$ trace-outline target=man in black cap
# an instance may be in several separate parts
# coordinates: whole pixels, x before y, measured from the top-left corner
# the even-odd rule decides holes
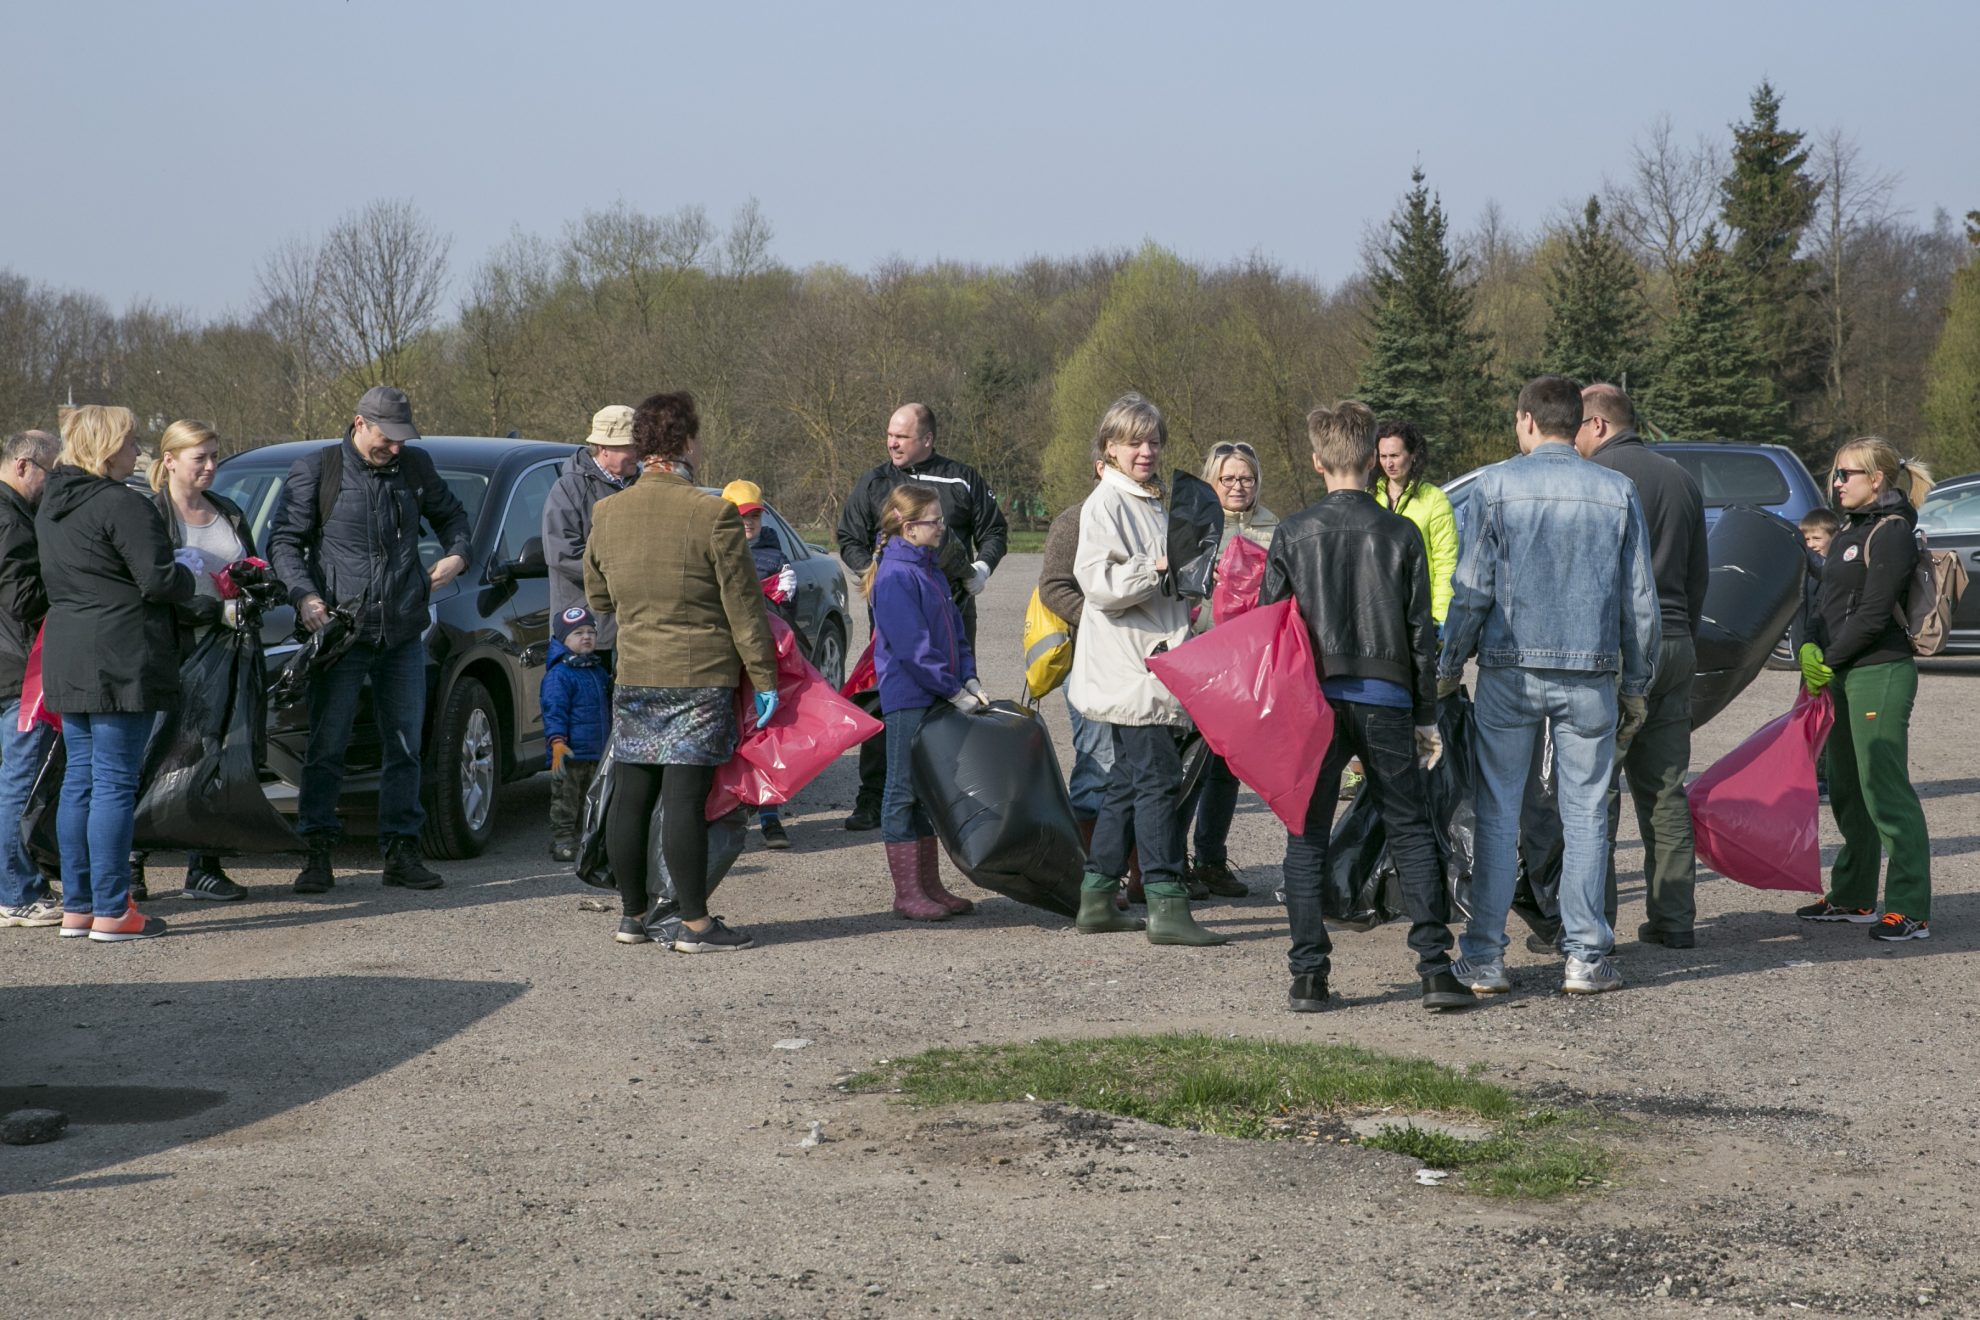
[[[396,387],[380,386],[365,392],[342,442],[297,460],[290,470],[269,538],[272,565],[288,587],[301,624],[313,633],[329,623],[331,609],[351,610],[358,640],[343,657],[311,677],[308,701],[309,732],[297,822],[309,854],[293,888],[300,894],[323,893],[334,885],[330,853],[340,831],[337,810],[345,768],[344,756],[367,679],[382,746],[378,817],[386,886],[437,889],[443,879],[418,861],[418,836],[425,818],[419,793],[429,595],[464,571],[469,544],[470,520],[425,453],[407,443],[419,439],[408,396]],[[422,568],[419,551],[421,520],[433,529],[442,552],[430,571]]]

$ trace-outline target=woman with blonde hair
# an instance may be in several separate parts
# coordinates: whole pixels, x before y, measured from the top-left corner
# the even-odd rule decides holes
[[[218,467],[220,438],[208,423],[180,419],[166,428],[158,443],[158,459],[151,464],[149,482],[156,493],[155,503],[173,549],[196,551],[200,560],[194,571],[195,595],[174,607],[182,656],[189,655],[200,638],[216,628],[239,626],[238,601],[222,601],[214,574],[257,553],[246,515],[234,502],[210,490]],[[236,901],[246,892],[225,873],[218,854],[191,854],[182,890],[184,898]]]
[[[142,915],[130,897],[130,850],[142,757],[157,716],[178,705],[180,654],[172,606],[194,595],[193,550],[174,553],[158,510],[127,483],[138,458],[135,416],[126,408],[90,405],[63,410],[59,421],[64,444],[37,512],[36,533],[49,607],[42,637],[46,704],[60,714],[68,763],[56,818],[65,907],[61,935],[114,943],[162,934],[165,923]]]
[[[1908,592],[1921,550],[1916,539],[1916,510],[1933,484],[1928,468],[1903,458],[1885,439],[1866,435],[1837,450],[1830,479],[1845,522],[1831,541],[1818,596],[1815,638],[1798,650],[1804,681],[1811,692],[1826,686],[1834,695],[1835,721],[1827,746],[1831,808],[1843,839],[1824,899],[1796,911],[1803,920],[1871,924],[1870,938],[1893,942],[1930,937],[1930,843],[1922,806],[1908,775],[1908,729],[1919,677],[1904,621]],[[1889,856],[1882,921],[1876,915],[1880,859]]]
[[[894,913],[908,920],[937,921],[973,911],[973,903],[944,889],[939,879],[939,850],[933,829],[914,791],[910,757],[917,732],[928,714],[945,702],[970,715],[987,707],[961,614],[941,568],[939,554],[946,528],[938,494],[927,486],[909,483],[894,488],[883,502],[875,554],[863,575],[862,590],[869,603],[878,694],[885,728],[885,777],[882,802],[882,837],[894,894]]]
[[[1151,943],[1205,945],[1226,942],[1191,918],[1183,877],[1180,740],[1190,725],[1180,703],[1146,667],[1151,653],[1181,645],[1190,635],[1187,608],[1175,591],[1166,551],[1168,520],[1158,464],[1168,435],[1158,407],[1132,392],[1108,408],[1095,435],[1094,458],[1106,465],[1082,512],[1073,572],[1085,599],[1067,696],[1085,719],[1109,725],[1115,760],[1095,826],[1076,922],[1082,934],[1143,929],[1143,923],[1116,910],[1114,899],[1131,847],[1138,848],[1148,910],[1147,936]]]

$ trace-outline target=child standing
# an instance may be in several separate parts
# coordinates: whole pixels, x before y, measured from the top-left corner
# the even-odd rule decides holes
[[[925,486],[905,483],[892,491],[883,505],[877,549],[861,585],[870,607],[880,705],[885,726],[886,774],[882,808],[882,836],[895,894],[894,913],[909,920],[937,921],[971,912],[974,904],[945,890],[939,881],[938,841],[915,795],[911,777],[911,751],[917,731],[930,709],[945,700],[967,715],[987,707],[961,617],[936,557],[946,529],[937,494]]]
[[[594,616],[582,605],[573,605],[557,615],[553,623],[553,640],[540,691],[540,703],[552,776],[551,819],[551,855],[556,861],[570,862],[576,855],[577,831],[585,798],[603,754],[610,726],[610,682],[600,657],[596,654],[597,632]]]
[[[745,480],[735,480],[723,488],[723,498],[736,506],[741,517],[757,574],[773,613],[795,629],[797,621],[795,605],[796,583],[794,568],[788,561],[774,527],[765,525],[763,496],[759,484]],[[770,803],[759,808],[759,825],[765,847],[774,850],[789,849],[790,840],[781,822],[778,806]]]

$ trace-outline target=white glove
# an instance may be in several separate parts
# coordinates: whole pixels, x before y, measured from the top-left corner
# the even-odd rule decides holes
[[[1437,725],[1414,726],[1414,741],[1419,768],[1428,772],[1440,762],[1443,752],[1443,746]]]
[[[957,710],[965,714],[975,714],[987,709],[987,704],[983,697],[966,686],[947,699]]]
[[[973,562],[972,567],[973,572],[972,577],[966,585],[966,589],[971,596],[979,595],[985,588],[991,575],[991,569],[986,562],[979,560]]]
[[[176,564],[196,573],[203,571],[205,560],[201,551],[193,547],[181,547],[173,552],[173,559]]]
[[[793,566],[786,564],[779,572],[776,582],[777,593],[785,602],[794,599],[797,588],[797,580]]]
[[[986,707],[989,703],[989,699],[978,679],[973,677],[965,681],[965,690],[976,696]]]

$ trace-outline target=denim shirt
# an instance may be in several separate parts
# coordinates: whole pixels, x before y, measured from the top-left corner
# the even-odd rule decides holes
[[[1644,513],[1631,480],[1583,459],[1566,442],[1545,442],[1529,453],[1485,469],[1469,492],[1466,535],[1453,583],[1453,599],[1444,627],[1439,679],[1457,678],[1474,650],[1480,665],[1620,674],[1622,696],[1643,695],[1651,685],[1661,638],[1660,613]]]

